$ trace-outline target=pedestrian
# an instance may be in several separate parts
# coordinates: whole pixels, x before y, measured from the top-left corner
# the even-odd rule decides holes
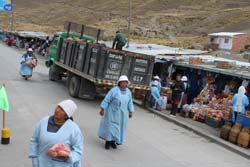
[[[116,34],[115,39],[114,37],[113,44],[112,48],[113,50],[116,45],[116,50],[118,50],[122,51],[122,49],[125,45],[127,41],[126,40],[124,35],[119,31],[117,31]]]
[[[35,68],[37,64],[37,59],[33,53],[33,52],[32,48],[29,48],[26,53],[22,56],[21,63],[20,72],[19,72],[21,76],[25,78],[25,80],[26,80],[32,76],[33,68]]]
[[[187,105],[187,94],[189,86],[188,83],[188,78],[185,76],[184,75],[181,79],[182,83],[183,81],[184,87],[183,92],[181,92],[181,97],[180,101],[178,105],[178,112],[180,112],[182,108],[182,105],[183,107],[186,103]]]
[[[32,163],[33,167],[81,167],[81,158],[83,154],[83,136],[80,129],[75,122],[74,123],[72,117],[77,108],[76,104],[71,100],[64,100],[58,104],[54,111],[54,115],[46,117],[39,121],[35,128],[32,136],[30,140],[30,147],[31,149],[29,157],[32,159]]]
[[[245,114],[246,107],[249,105],[249,101],[246,95],[245,96],[246,90],[244,86],[240,86],[238,90],[238,93],[233,96],[232,101],[233,106],[232,115],[232,122],[238,121],[237,120],[238,113],[239,114]]]
[[[172,92],[172,109],[170,115],[172,116],[176,116],[177,109],[178,105],[180,102],[181,98],[181,94],[184,90],[184,84],[181,80],[181,75],[177,74],[176,76],[176,80],[174,82],[171,86]]]
[[[105,149],[110,149],[110,146],[115,149],[117,148],[117,145],[121,145],[123,143],[125,135],[126,128],[128,123],[128,118],[132,118],[132,114],[134,111],[132,96],[131,92],[127,87],[129,83],[128,77],[124,75],[121,75],[118,81],[118,86],[116,86],[110,90],[103,101],[102,100],[101,106],[100,115],[103,116],[100,123],[99,130],[98,134],[100,138],[105,140]]]

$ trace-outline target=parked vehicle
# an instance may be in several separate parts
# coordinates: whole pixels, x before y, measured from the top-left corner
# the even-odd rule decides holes
[[[117,84],[117,81],[120,75],[127,75],[131,83],[130,86],[131,89],[138,87],[145,90],[149,88],[148,86],[151,79],[155,57],[153,56],[146,55],[123,51],[119,51],[106,47],[98,42],[101,32],[101,30],[96,29],[96,38],[88,36],[83,36],[86,26],[82,25],[75,26],[75,23],[66,23],[68,32],[60,33],[56,34],[49,49],[48,58],[46,65],[50,68],[49,75],[50,80],[54,81],[59,80],[63,77],[67,77],[67,83],[69,90],[69,94],[74,97],[78,97],[88,99],[94,99],[96,95],[102,95],[107,93],[110,88]],[[74,24],[74,27],[82,27],[80,35],[76,33],[70,33],[70,28]]]

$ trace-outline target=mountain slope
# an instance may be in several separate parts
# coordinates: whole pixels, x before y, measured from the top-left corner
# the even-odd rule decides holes
[[[209,0],[205,1],[201,0],[132,0],[132,32],[134,40],[143,40],[143,42],[153,42],[166,44],[170,45],[187,46],[194,42],[201,42],[207,39],[199,36],[204,36],[208,33],[218,31],[249,31],[250,7],[250,0]],[[62,31],[63,24],[65,20],[69,20],[90,25],[104,29],[107,40],[112,37],[114,32],[118,29],[127,33],[128,7],[128,1],[118,0],[57,0],[17,0],[14,6],[15,30],[28,30],[45,31],[51,33],[58,31]],[[0,20],[6,29],[9,25],[9,14],[1,12]]]

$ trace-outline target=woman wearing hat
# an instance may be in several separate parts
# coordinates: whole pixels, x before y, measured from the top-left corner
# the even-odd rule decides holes
[[[158,90],[160,94],[161,88],[161,84],[159,76],[154,76],[152,81],[150,83],[150,87],[152,87],[152,85],[153,85],[155,81],[157,81],[157,85],[156,85],[158,89]]]
[[[27,53],[23,55],[21,60],[20,75],[26,79],[24,80],[26,80],[32,76],[33,69],[37,64],[37,58],[33,55],[33,51],[32,48],[29,48],[27,51]]]
[[[170,115],[171,116],[176,116],[176,115],[178,108],[178,104],[180,103],[181,97],[182,92],[184,92],[184,85],[182,81],[181,80],[181,76],[182,75],[178,74],[176,75],[176,79],[171,86],[172,92],[172,109]]]
[[[184,86],[183,92],[181,93],[181,97],[180,101],[178,105],[178,112],[180,112],[182,108],[183,105],[187,104],[187,94],[189,86],[188,83],[188,78],[186,76],[182,76],[181,81],[183,82]]]
[[[29,157],[32,159],[32,163],[33,167],[80,167],[81,165],[80,161],[83,153],[83,137],[81,131],[77,125],[72,120],[72,116],[77,108],[76,104],[71,100],[64,100],[58,104],[54,112],[54,116],[48,116],[44,118],[36,125],[32,136],[30,142],[31,149]]]
[[[249,104],[249,101],[246,95],[245,96],[246,90],[244,86],[240,86],[238,89],[238,93],[233,96],[232,101],[233,108],[232,109],[232,122],[236,122],[237,120],[238,113],[239,114],[245,114],[246,108]]]
[[[131,92],[130,91],[127,87],[129,81],[126,75],[121,75],[118,81],[118,86],[115,87],[110,90],[103,101],[102,100],[101,106],[100,115],[103,116],[100,123],[99,130],[98,134],[100,138],[104,139],[106,141],[105,146],[106,149],[110,149],[110,145],[113,149],[117,148],[117,144],[120,145],[122,144],[125,136],[125,133],[128,121],[128,118],[132,118],[132,114],[134,111],[132,96]]]

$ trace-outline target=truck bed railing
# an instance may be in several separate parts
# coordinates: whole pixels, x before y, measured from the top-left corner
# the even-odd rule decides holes
[[[81,35],[81,39],[84,35],[87,36],[88,36],[96,38],[96,42],[97,44],[99,40],[103,38],[103,30],[96,28],[84,25],[85,24],[80,24],[72,22],[66,21],[64,25],[64,29],[68,32],[67,33],[69,37],[69,33],[72,32],[79,33]]]

